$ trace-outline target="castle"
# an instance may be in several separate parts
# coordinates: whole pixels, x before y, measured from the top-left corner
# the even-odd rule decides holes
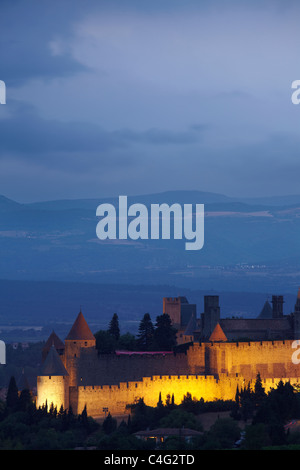
[[[218,296],[204,296],[204,312],[198,320],[196,313],[196,306],[188,303],[185,297],[163,298],[163,313],[169,315],[173,324],[178,330],[178,346],[172,351],[139,352],[117,351],[111,354],[100,354],[96,348],[96,341],[81,311],[78,316],[63,343],[53,331],[44,346],[42,367],[37,378],[37,406],[53,403],[57,408],[72,409],[75,414],[81,413],[85,407],[89,415],[96,418],[104,416],[108,410],[112,415],[121,415],[129,411],[126,407],[142,397],[148,406],[156,406],[160,398],[164,403],[168,396],[174,396],[174,401],[179,404],[188,392],[197,399],[202,398],[207,401],[218,399],[234,399],[237,390],[249,384],[253,388],[258,372],[261,376],[265,390],[273,389],[280,380],[296,383],[300,382],[300,366],[292,360],[295,345],[294,340],[300,338],[300,292],[299,290],[294,312],[288,316],[283,315],[283,296],[272,296],[273,309],[267,302],[257,319],[221,319]]]
[[[204,311],[197,319],[196,305],[188,302],[186,297],[163,298],[163,312],[169,315],[178,333],[177,339],[179,343],[198,340],[202,341],[209,340],[210,336],[218,323],[224,332],[227,339],[231,341],[243,341],[291,339],[296,339],[300,338],[300,289],[299,289],[294,311],[288,315],[284,315],[283,310],[284,299],[282,295],[273,295],[271,303],[267,300],[257,318],[221,318],[219,300],[219,296],[215,295],[208,295],[204,296]]]

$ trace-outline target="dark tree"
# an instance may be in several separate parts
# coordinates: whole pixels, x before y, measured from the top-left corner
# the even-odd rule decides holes
[[[176,335],[177,331],[172,325],[171,320],[168,314],[163,314],[156,317],[156,322],[154,334],[154,337],[156,348],[169,351],[173,349],[176,345]]]
[[[18,403],[18,389],[16,383],[15,377],[13,376],[12,376],[9,383],[6,400],[7,407],[12,409],[16,407]]]
[[[121,335],[118,341],[118,348],[122,350],[128,350],[132,351],[137,349],[137,341],[136,336],[128,332],[122,335]]]
[[[95,333],[96,343],[96,349],[98,350],[99,354],[109,354],[115,351],[116,345],[116,340],[114,336],[112,335],[107,331],[103,330],[99,330],[99,331]]]
[[[146,313],[140,323],[138,333],[137,343],[140,349],[145,350],[149,350],[151,347],[153,342],[154,332],[154,328],[149,313]]]
[[[117,420],[112,417],[110,413],[108,413],[108,415],[103,422],[102,427],[103,430],[105,434],[110,434],[114,432],[117,428]]]
[[[116,340],[119,340],[120,336],[120,332],[118,316],[115,312],[114,314],[111,321],[110,322],[108,331],[111,335],[115,337]]]
[[[262,385],[262,381],[259,373],[258,372],[256,379],[254,390],[254,399],[256,404],[260,404],[265,397],[266,397],[266,393],[265,390]]]
[[[254,399],[254,391],[253,393],[250,387],[250,383],[248,383],[247,387],[245,387],[240,391],[239,396],[240,408],[241,416],[244,421],[246,421],[253,416],[255,404]]]
[[[18,401],[18,405],[17,406],[19,411],[27,411],[32,404],[32,398],[30,390],[26,389],[23,389],[20,394]]]

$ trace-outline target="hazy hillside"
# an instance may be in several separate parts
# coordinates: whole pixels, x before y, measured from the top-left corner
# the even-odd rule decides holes
[[[148,311],[154,320],[162,311],[162,297],[167,296],[185,295],[191,303],[196,303],[199,317],[203,309],[203,295],[213,293],[220,295],[221,316],[258,316],[267,296],[282,293],[285,297],[285,313],[289,313],[293,308],[300,280],[300,196],[277,198],[239,200],[222,195],[195,191],[176,191],[128,198],[128,203],[139,202],[150,207],[150,203],[205,203],[205,247],[197,252],[189,252],[184,250],[184,240],[108,241],[100,242],[96,236],[96,207],[105,201],[117,205],[117,199],[47,201],[25,205],[0,196],[0,329],[3,338],[20,337],[13,329],[17,326],[43,326],[47,329],[34,330],[26,336],[39,338],[47,334],[51,325],[64,336],[81,307],[94,329],[106,327],[114,312],[118,313],[122,326],[126,330],[135,331],[142,316]],[[8,328],[11,323],[12,333]]]
[[[68,281],[119,284],[164,284],[204,290],[271,292],[279,291],[294,292],[300,283],[299,269],[300,251],[300,196],[247,200],[247,202],[217,194],[194,191],[174,191],[165,193],[128,198],[128,203],[141,202],[148,206],[152,203],[205,203],[205,244],[202,250],[190,252],[184,250],[184,240],[101,241],[96,238],[96,208],[105,199],[93,200],[49,201],[30,204],[20,204],[4,197],[0,198],[0,279]],[[117,205],[117,198],[105,200]]]
[[[291,292],[298,288],[299,280],[298,272],[300,248],[300,196],[289,197],[293,204],[287,206],[288,198],[276,199],[268,199],[269,205],[262,204],[259,200],[246,203],[222,195],[192,191],[178,191],[159,194],[129,198],[129,205],[134,201],[146,204],[155,203],[205,203],[205,244],[202,250],[190,252],[184,250],[184,240],[107,241],[101,242],[96,238],[96,207],[105,200],[85,200],[53,201],[31,204],[20,204],[3,197],[0,201],[0,279],[75,281],[136,284],[172,284],[194,289],[243,290],[270,292],[278,289]],[[116,204],[117,198],[108,201]]]

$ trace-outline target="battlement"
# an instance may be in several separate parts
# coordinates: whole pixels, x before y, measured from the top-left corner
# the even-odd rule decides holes
[[[221,342],[207,342],[201,344],[207,344],[213,347],[218,348],[228,349],[249,348],[255,349],[256,348],[260,349],[261,348],[273,349],[276,348],[290,348],[294,340],[268,340],[264,341],[243,341]]]
[[[195,375],[159,376],[145,378],[141,381],[135,382],[126,382],[115,385],[93,386],[81,386],[73,388],[70,401],[73,409],[75,409],[77,413],[81,413],[85,406],[89,414],[95,417],[103,416],[103,409],[108,409],[110,413],[115,415],[129,413],[128,405],[136,403],[141,397],[148,406],[157,406],[159,398],[164,402],[173,396],[175,404],[180,404],[185,395],[189,392],[193,398],[198,400],[202,398],[206,401],[213,401],[218,399],[227,400],[234,400],[237,386],[240,388],[245,386],[245,381],[243,376],[235,375],[221,374],[217,377],[210,375],[203,375],[199,376]],[[275,378],[266,378],[262,379],[263,386],[267,392],[275,387],[282,379],[283,382],[290,381],[292,384],[300,382],[299,377],[294,377],[286,378],[279,377]],[[250,388],[254,389],[256,378],[249,381]]]
[[[54,400],[70,405],[75,413],[81,413],[86,405],[88,414],[94,417],[103,416],[104,410],[108,410],[113,414],[121,414],[129,412],[127,407],[143,397],[145,404],[155,407],[160,399],[164,402],[173,395],[175,404],[180,404],[185,395],[189,393],[198,400],[202,398],[206,401],[212,401],[217,399],[234,400],[237,386],[243,387],[248,383],[254,386],[258,372],[267,391],[274,387],[280,380],[300,383],[300,367],[291,360],[294,352],[293,339],[231,342],[219,335],[211,336],[219,340],[211,341],[194,342],[173,352],[119,352],[111,354],[99,354],[95,346],[95,342],[81,313],[80,313],[67,339],[64,352],[56,357],[54,379],[47,375],[38,377],[38,403]],[[174,307],[173,320],[179,312],[181,321],[185,312],[193,308],[184,297],[166,297],[164,301],[164,309]],[[219,316],[218,296],[207,296],[206,307],[211,318]],[[63,365],[67,373],[67,380],[61,372]]]

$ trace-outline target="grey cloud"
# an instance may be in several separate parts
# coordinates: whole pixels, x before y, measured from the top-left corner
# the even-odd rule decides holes
[[[197,133],[189,131],[173,131],[161,129],[152,128],[147,130],[143,132],[138,132],[127,129],[128,130],[118,131],[114,133],[125,141],[133,143],[144,143],[156,145],[179,145],[196,143],[199,139]],[[202,130],[206,127],[203,125]]]
[[[50,120],[40,117],[32,106],[16,102],[10,102],[12,116],[1,119],[0,132],[1,147],[0,152],[0,157],[4,158],[8,155],[18,156],[28,161],[50,164],[49,158],[51,157],[51,165],[65,166],[72,162],[79,168],[89,168],[99,161],[100,154],[107,164],[115,165],[123,159],[128,162],[131,147],[147,145],[154,146],[183,145],[195,143],[199,138],[199,132],[185,131],[178,132],[161,129],[151,129],[139,132],[129,129],[109,131],[92,122],[63,122],[54,119]],[[115,155],[114,159],[110,162],[111,155]],[[121,156],[125,150],[125,157]]]
[[[66,38],[70,37],[72,21],[79,17],[79,11],[75,8],[71,9],[67,2],[60,2],[59,7],[52,2],[50,7],[43,2],[30,1],[24,2],[1,2],[0,9],[1,24],[0,35],[1,47],[0,51],[1,77],[9,87],[19,86],[31,79],[50,79],[56,77],[64,77],[89,70],[73,58],[68,50],[59,55],[52,54],[50,44],[56,36],[61,34]]]

